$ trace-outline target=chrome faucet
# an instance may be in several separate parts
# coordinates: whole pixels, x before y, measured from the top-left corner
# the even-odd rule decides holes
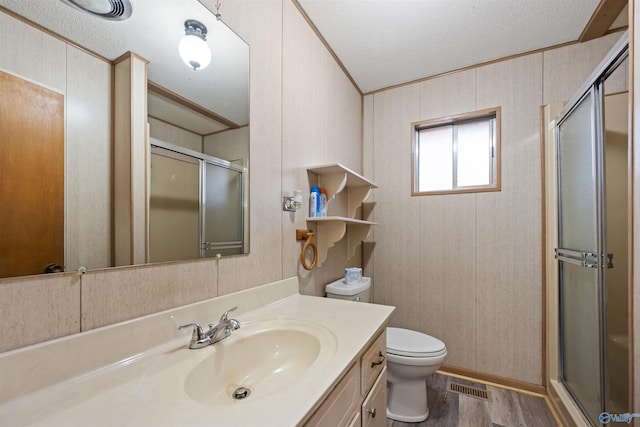
[[[228,319],[229,312],[233,311],[237,309],[237,307],[234,307],[224,312],[219,321],[218,325],[209,324],[209,331],[205,334],[210,337],[211,344],[215,343],[229,336],[231,332],[240,328],[240,322],[235,319]]]
[[[205,332],[201,326],[197,323],[191,323],[179,326],[178,330],[188,327],[193,327],[193,331],[191,340],[189,346],[190,349],[198,349],[218,342],[229,336],[231,332],[240,328],[240,322],[235,319],[228,319],[229,313],[237,309],[237,307],[233,307],[223,313],[218,324],[217,325],[209,324],[209,330]]]

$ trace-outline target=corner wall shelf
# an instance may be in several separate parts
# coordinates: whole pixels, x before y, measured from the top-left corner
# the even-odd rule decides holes
[[[369,197],[371,190],[378,187],[367,179],[338,163],[306,168],[307,171],[318,175],[318,184],[326,189],[328,201],[332,199],[338,194],[346,189],[347,193],[347,209],[346,216],[332,216],[317,218],[310,217],[305,220],[317,223],[317,231],[318,265],[321,266],[326,260],[329,248],[339,241],[347,234],[348,258],[351,258],[362,241],[366,239],[375,223],[354,218],[358,207]]]

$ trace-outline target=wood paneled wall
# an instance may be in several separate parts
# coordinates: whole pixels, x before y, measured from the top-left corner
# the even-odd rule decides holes
[[[66,112],[66,145],[65,149],[66,177],[65,181],[66,203],[65,215],[66,219],[65,247],[66,255],[66,266],[68,270],[76,270],[82,266],[91,269],[110,264],[112,256],[111,244],[112,228],[111,214],[112,198],[112,156],[111,139],[112,119],[111,115],[112,99],[110,92],[111,82],[111,65],[68,45],[66,52],[67,71]]]
[[[148,117],[149,129],[149,133],[150,137],[154,138],[196,151],[202,151],[203,139],[201,135],[191,132],[152,117]]]
[[[540,106],[550,102],[568,100],[588,76],[621,34],[614,34],[592,42],[514,58],[367,95],[364,104],[364,169],[381,188],[375,190],[374,220],[380,224],[374,229],[375,248],[366,267],[374,277],[374,302],[398,306],[392,324],[421,331],[443,339],[448,349],[447,364],[466,369],[534,384],[542,384],[542,238]],[[500,192],[411,197],[411,122],[484,109],[498,106],[502,108],[502,188]]]
[[[304,198],[310,193],[309,177],[304,167],[338,162],[356,171],[361,172],[361,95],[354,87],[292,2],[286,0],[283,4],[283,71],[282,184],[281,191],[291,193],[296,189],[301,190]],[[324,295],[324,284],[344,276],[344,267],[360,264],[360,256],[347,262],[346,238],[330,249],[327,262],[321,267],[310,272],[304,270],[299,260],[302,243],[295,241],[295,230],[314,227],[303,219],[308,216],[306,200],[302,209],[295,214],[282,211],[283,277],[299,276],[301,294]],[[329,202],[329,208],[340,201],[335,199]]]

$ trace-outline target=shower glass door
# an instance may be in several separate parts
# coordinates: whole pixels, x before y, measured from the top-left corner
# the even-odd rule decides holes
[[[607,217],[621,218],[624,223],[627,213],[627,206],[611,196],[620,193],[622,198],[627,197],[625,185],[616,185],[615,175],[605,169],[605,164],[614,169],[625,169],[626,158],[614,164],[613,149],[605,150],[605,128],[617,129],[612,120],[628,113],[626,109],[614,110],[610,102],[605,106],[605,94],[622,93],[627,90],[626,71],[621,65],[627,64],[629,34],[625,34],[592,74],[578,94],[560,116],[556,126],[558,197],[558,247],[555,252],[558,263],[559,308],[559,380],[593,426],[601,424],[600,415],[613,409],[610,397],[612,386],[625,387],[624,383],[610,385],[607,361],[611,355],[606,336],[609,319],[607,315],[608,295],[613,295],[613,274],[607,274],[607,269],[613,269],[612,254],[607,254],[607,248],[615,239],[616,229],[607,230]],[[627,125],[622,124],[622,142],[619,152],[628,148]],[[609,136],[606,141],[608,147],[617,142]],[[604,123],[605,107],[608,112],[609,124]],[[624,184],[626,176],[620,178]],[[624,249],[620,255],[625,258]],[[625,306],[616,310],[626,310]]]
[[[200,204],[199,186],[200,178],[200,166],[199,159],[152,145],[150,158],[149,213],[149,262],[160,262],[199,258],[199,254],[200,228],[199,230]]]
[[[600,167],[599,163],[597,125],[598,91],[593,87],[558,124],[558,185],[559,237],[556,255],[559,263],[560,339],[560,380],[595,426],[599,423],[598,418],[603,409],[603,374],[602,369],[603,347],[601,342],[602,318],[602,292],[599,278],[601,266],[599,261],[600,231],[598,189]]]
[[[229,255],[240,254],[244,252],[243,229],[244,222],[243,195],[243,172],[232,168],[210,162],[204,162],[203,198],[202,198],[204,214],[202,218],[203,241],[201,246],[202,250],[202,257],[212,257],[218,254],[225,256]]]
[[[246,253],[245,224],[245,169],[240,165],[152,138],[150,170],[149,209],[149,261],[153,262],[233,255]]]

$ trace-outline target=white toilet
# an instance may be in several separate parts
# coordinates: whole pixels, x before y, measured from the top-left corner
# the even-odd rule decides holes
[[[388,327],[386,332],[387,344],[387,377],[389,390],[387,405],[387,417],[394,420],[405,422],[421,422],[427,419],[429,415],[427,396],[426,378],[437,370],[443,362],[447,354],[445,345],[441,340],[419,332],[400,328]],[[353,285],[346,285],[343,279],[338,280],[326,286],[327,297],[364,302],[370,302],[370,294],[371,278],[363,277],[360,283]]]

